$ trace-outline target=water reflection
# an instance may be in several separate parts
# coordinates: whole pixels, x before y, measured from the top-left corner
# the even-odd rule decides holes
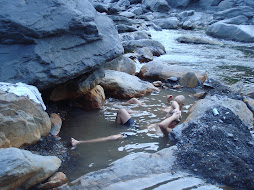
[[[183,121],[186,117],[188,108],[196,99],[190,97],[191,92],[183,92],[168,90],[161,90],[163,91],[153,93],[139,99],[142,103],[142,106],[134,105],[122,105],[126,101],[111,98],[107,99],[105,104],[102,110],[90,112],[78,109],[73,109],[64,122],[62,130],[60,135],[63,140],[69,140],[72,136],[78,140],[85,140],[108,136],[122,133],[126,134],[126,138],[120,140],[97,143],[84,144],[80,144],[76,149],[72,150],[77,156],[76,167],[70,168],[64,171],[70,180],[73,180],[86,173],[104,168],[106,168],[111,162],[130,154],[137,152],[154,152],[171,145],[171,142],[166,138],[162,137],[162,134],[155,130],[148,130],[149,125],[160,122],[165,117],[165,113],[161,110],[168,105],[166,101],[166,95],[171,94],[175,96],[180,94],[180,93],[185,95],[186,99],[183,116]],[[136,112],[132,116],[135,121],[135,126],[130,128],[114,123],[117,111],[120,108],[129,109]]]

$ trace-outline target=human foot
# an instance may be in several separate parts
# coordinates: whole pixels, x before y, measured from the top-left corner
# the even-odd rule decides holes
[[[77,146],[75,145],[79,144],[79,141],[78,141],[73,138],[71,138],[71,142],[72,146]]]

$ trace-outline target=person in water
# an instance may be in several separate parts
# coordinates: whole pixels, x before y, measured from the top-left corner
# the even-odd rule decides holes
[[[164,110],[167,112],[166,117],[163,121],[158,124],[159,127],[164,135],[168,137],[168,135],[173,128],[180,122],[181,118],[181,111],[185,101],[185,97],[183,95],[179,95],[175,97],[174,100],[169,107],[168,107]],[[169,101],[170,102],[173,98],[174,97],[170,95],[168,96],[167,97],[167,101]]]
[[[122,108],[120,108],[117,113],[116,120],[114,121],[118,124],[121,124],[126,126],[128,127],[132,127],[130,126],[134,125],[134,121],[130,114],[134,112],[132,111],[128,111]],[[114,140],[126,138],[126,133],[120,133],[122,134],[113,135],[105,137],[98,138],[89,140],[81,141],[79,141],[73,138],[71,138],[71,142],[72,146],[75,146],[79,144],[90,143],[102,142]],[[124,103],[127,104],[135,104],[140,105],[142,104],[139,100],[135,98],[131,98],[131,99]]]

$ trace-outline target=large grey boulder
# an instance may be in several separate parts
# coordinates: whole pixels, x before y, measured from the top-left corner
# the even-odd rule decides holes
[[[36,103],[24,96],[18,96],[12,93],[5,92],[0,90],[0,133],[2,137],[0,140],[0,147],[19,147],[23,145],[32,144],[38,141],[43,136],[48,135],[51,128],[50,120],[48,115],[42,108],[40,104]]]
[[[169,18],[165,18],[157,19],[153,20],[154,23],[163,29],[174,29],[178,28],[179,22],[179,20],[175,17],[167,17]]]
[[[166,0],[156,0],[158,1],[150,0],[142,0],[142,3],[143,9],[152,10],[150,11],[159,12],[165,13],[169,12],[170,8],[170,7],[167,2]]]
[[[239,25],[227,24],[221,21],[216,23],[215,23],[208,27],[207,31],[205,32],[209,35],[214,37],[223,39],[236,41],[243,42],[254,42],[254,32],[253,34],[254,29],[254,25]]]
[[[194,173],[199,175],[207,179],[212,179],[219,183],[222,183],[231,186],[246,189],[254,189],[254,176],[252,175],[254,168],[254,160],[253,156],[254,152],[254,140],[248,127],[253,125],[253,119],[251,111],[247,107],[241,100],[237,100],[231,99],[225,96],[208,96],[204,99],[199,101],[192,106],[186,122],[173,129],[171,135],[177,142],[177,147],[178,147],[176,155],[178,164],[184,168],[190,170]],[[213,112],[213,108],[216,108],[219,114],[218,115]]]
[[[17,148],[2,148],[0,151],[0,189],[3,190],[15,189],[19,188],[23,189],[27,189],[43,181],[52,175],[57,171],[61,164],[61,160],[54,156],[43,156],[37,155],[25,150],[21,150]]]
[[[180,8],[184,8],[188,6],[188,4],[192,1],[190,0],[176,0],[178,1],[172,0],[167,0],[168,4],[173,7]]]
[[[247,17],[250,18],[254,16],[254,9],[248,6],[239,6],[241,7],[236,7],[228,9],[214,13],[214,16],[213,14],[214,19],[221,20],[229,18],[231,18],[242,15]]]
[[[43,89],[60,84],[77,77],[82,74],[87,73],[102,65],[105,61],[117,57],[123,53],[123,49],[119,39],[117,31],[111,20],[107,17],[97,12],[88,0],[50,0],[40,1],[38,0],[24,1],[15,0],[11,1],[4,0],[0,2],[0,18],[1,22],[0,33],[0,50],[1,54],[0,77],[0,81],[17,82],[17,81],[35,85],[39,88]]]
[[[144,96],[144,95],[149,93],[155,90],[159,90],[157,88],[153,86],[154,85],[148,82],[144,81],[143,81],[137,77],[123,72],[110,70],[106,70],[105,73],[105,77],[100,84],[104,89],[105,91],[106,96],[108,96],[118,98],[124,98],[128,99],[128,98]]]

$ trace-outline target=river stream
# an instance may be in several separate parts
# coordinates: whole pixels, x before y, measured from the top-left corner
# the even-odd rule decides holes
[[[165,113],[161,109],[167,105],[166,100],[166,94],[172,94],[175,96],[179,94],[184,94],[187,99],[184,108],[182,121],[186,119],[188,108],[197,100],[189,96],[193,92],[183,92],[163,89],[159,92],[155,92],[139,99],[143,102],[143,106],[131,105],[122,105],[126,101],[108,98],[102,110],[98,111],[86,111],[74,108],[64,122],[60,136],[64,140],[68,140],[72,137],[78,140],[85,140],[117,134],[124,132],[129,135],[127,138],[114,141],[85,144],[78,145],[73,151],[78,157],[76,165],[64,171],[71,181],[89,172],[94,171],[108,167],[112,162],[125,156],[137,152],[155,152],[163,148],[171,145],[170,141],[155,131],[148,130],[147,126],[160,121],[165,117]],[[177,42],[175,38],[185,35],[213,39],[207,36],[204,31],[200,30],[195,31],[175,30],[151,31],[152,39],[159,41],[165,46],[167,53],[154,59],[165,61],[170,64],[176,64],[186,66],[190,66],[194,69],[207,71],[209,78],[213,78],[227,84],[232,84],[240,80],[244,80],[244,89],[247,90],[253,88],[254,78],[254,43],[250,44],[220,40],[225,46],[211,45],[205,45],[185,44]],[[135,122],[135,127],[129,128],[118,125],[114,122],[117,111],[120,108],[130,109],[136,112],[132,115]],[[137,70],[139,70],[142,65],[138,63]]]

